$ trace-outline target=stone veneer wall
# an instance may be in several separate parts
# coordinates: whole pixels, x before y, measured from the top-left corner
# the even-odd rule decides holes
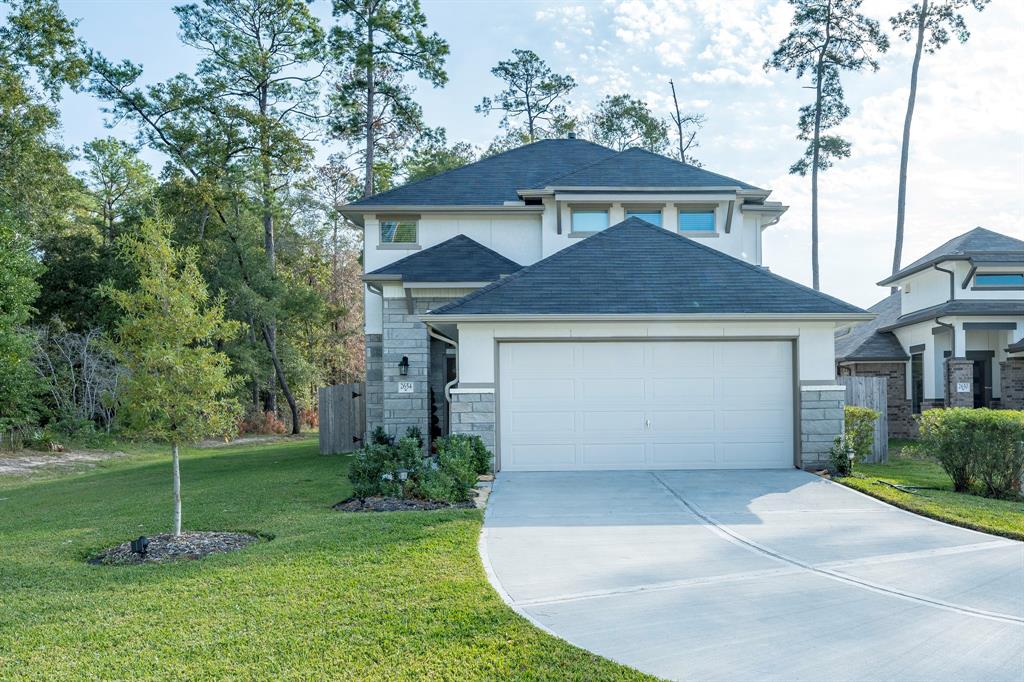
[[[918,436],[918,427],[916,422],[913,418],[913,409],[912,400],[907,398],[906,373],[906,362],[880,362],[878,363],[857,363],[853,369],[852,376],[864,376],[885,377],[887,381],[887,410],[889,437],[904,438],[913,438]]]
[[[494,389],[454,388],[452,392],[451,414],[451,429],[453,434],[461,433],[480,436],[487,447],[494,453],[496,440],[495,425],[496,418]]]
[[[974,408],[974,401],[973,382],[974,362],[970,359],[949,357],[945,361],[946,391],[946,407],[961,407]],[[967,383],[972,389],[965,393],[956,392],[957,383]]]
[[[382,389],[383,393],[382,423],[387,433],[400,438],[410,426],[415,426],[421,430],[425,440],[429,440],[429,372],[431,339],[424,324],[416,316],[452,300],[447,298],[413,298],[414,307],[413,314],[409,313],[406,298],[384,298],[383,305]],[[413,382],[413,393],[397,393],[400,380]],[[407,376],[400,376],[399,363],[404,355],[410,363]],[[375,424],[368,424],[371,430]]]
[[[1000,407],[1005,409],[1024,410],[1024,357],[1012,357],[1000,363],[1001,379],[1000,383],[1001,391]]]
[[[843,433],[844,428],[845,386],[825,383],[805,386],[800,389],[800,436],[801,466],[805,469],[814,469],[829,467],[829,453],[835,438]]]
[[[365,391],[364,402],[366,413],[366,437],[372,431],[375,426],[383,424],[383,389],[382,334],[367,334],[364,339],[365,349]]]

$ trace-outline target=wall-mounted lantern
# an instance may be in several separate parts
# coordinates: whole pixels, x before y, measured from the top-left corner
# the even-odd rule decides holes
[[[399,370],[401,376],[407,376],[409,367],[409,361],[407,356],[403,356],[398,364]]]

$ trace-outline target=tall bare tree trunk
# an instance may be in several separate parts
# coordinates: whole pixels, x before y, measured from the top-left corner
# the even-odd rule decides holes
[[[682,122],[674,81],[670,78],[670,85],[672,93],[675,110],[675,114],[674,121],[676,125],[678,138],[679,160],[684,163],[686,162],[685,155],[685,150],[683,140]]]
[[[815,88],[816,93],[811,176],[812,206],[811,236],[812,246],[812,285],[814,290],[820,291],[818,200],[818,179],[820,155],[820,137],[822,110],[822,80],[824,72],[824,59],[830,43],[831,5],[826,24],[826,32],[824,44],[818,58]]]
[[[923,48],[923,43],[928,13],[929,0],[923,0],[918,20],[918,28],[914,61],[912,67],[910,88],[903,132],[899,179],[896,230],[892,274],[900,270],[904,236],[906,196],[909,153],[910,134],[913,115],[916,102],[916,97],[919,69]],[[893,285],[890,292],[895,293],[899,288]]]
[[[366,128],[364,196],[373,195],[374,187],[373,166],[374,162],[374,136],[373,131],[374,123],[373,119],[374,113],[375,86],[374,75],[374,35],[370,20],[367,20],[367,29],[368,50],[370,55],[366,68],[367,89],[366,100]]]
[[[174,528],[173,532],[175,536],[181,535],[182,519],[181,496],[180,466],[179,459],[179,445],[175,442],[172,446],[173,491],[174,509]]]

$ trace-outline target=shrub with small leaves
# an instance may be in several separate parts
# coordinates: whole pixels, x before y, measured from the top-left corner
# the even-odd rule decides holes
[[[424,443],[423,438],[422,431],[416,426],[411,426],[407,429],[404,437],[407,438],[412,439],[418,442],[420,448],[422,448]]]
[[[855,453],[849,441],[843,437],[837,436],[834,440],[833,445],[830,449],[829,453],[831,466],[837,475],[842,476],[848,476],[852,473],[855,457]]]
[[[394,442],[394,438],[387,433],[383,427],[378,425],[372,431],[370,437],[370,443],[378,445],[392,445]]]
[[[490,474],[492,466],[492,454],[487,448],[480,436],[467,434],[454,434],[446,437],[440,438],[435,441],[438,453],[454,448],[468,449],[468,456],[473,470],[477,475]]]
[[[952,480],[956,492],[968,492],[973,484],[979,484],[984,494],[991,497],[1013,497],[1020,493],[1020,480],[1024,472],[1024,411],[959,408],[928,410],[919,417],[921,445],[931,456],[935,457]]]
[[[869,408],[858,406],[846,406],[844,412],[845,431],[846,439],[853,451],[857,461],[862,461],[870,455],[873,448],[875,423],[880,418],[880,412]]]

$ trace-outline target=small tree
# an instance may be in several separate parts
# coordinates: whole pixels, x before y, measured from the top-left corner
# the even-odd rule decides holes
[[[878,64],[875,55],[888,49],[888,39],[881,31],[877,22],[860,13],[861,0],[789,0],[795,9],[791,30],[763,66],[788,72],[794,70],[798,79],[809,73],[815,96],[814,102],[800,108],[798,139],[808,143],[805,153],[790,169],[790,174],[811,175],[812,280],[814,290],[820,290],[818,250],[818,173],[831,167],[834,160],[849,157],[851,144],[839,135],[822,135],[823,131],[836,126],[849,114],[840,80],[840,71],[878,70]]]
[[[229,376],[230,360],[213,346],[239,334],[240,324],[225,320],[221,301],[211,301],[199,269],[195,249],[174,249],[169,239],[170,226],[154,218],[144,221],[138,234],[119,237],[120,256],[127,266],[139,271],[139,284],[137,290],[104,289],[124,314],[117,327],[113,352],[129,372],[119,415],[128,431],[171,445],[172,457],[175,536],[181,533],[181,511],[179,447],[210,435],[229,435],[236,429],[239,406],[230,395],[236,382]]]
[[[515,127],[510,119],[523,117],[528,143],[550,136],[550,131],[566,129],[568,116],[562,100],[578,84],[570,75],[555,74],[538,55],[531,50],[513,49],[513,59],[499,62],[490,72],[505,83],[507,88],[493,97],[486,97],[475,107],[475,111],[486,116],[492,111],[504,111],[501,128],[509,130]]]
[[[633,147],[639,147],[655,153],[662,153],[669,144],[667,123],[652,113],[646,102],[626,94],[606,96],[599,104],[596,111],[587,118],[586,122],[589,138],[595,142],[621,151]]]
[[[682,114],[680,109],[674,81],[670,79],[669,81],[672,93],[674,108],[674,112],[670,114],[671,119],[677,130],[678,154],[678,160],[701,168],[701,163],[691,156],[690,150],[699,146],[696,137],[706,121],[705,114]]]
[[[961,43],[965,43],[970,35],[964,17],[958,11],[970,5],[981,12],[990,0],[950,0],[935,2],[923,0],[889,18],[890,23],[900,38],[906,41],[915,40],[915,52],[911,70],[910,87],[903,131],[899,179],[896,230],[892,274],[900,271],[904,234],[907,176],[908,171],[910,132],[916,101],[919,71],[922,53],[934,54],[949,41],[951,31]]]

